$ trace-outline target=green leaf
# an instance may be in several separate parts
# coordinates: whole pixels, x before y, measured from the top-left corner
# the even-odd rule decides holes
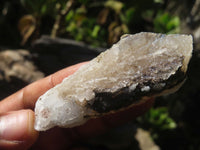
[[[132,7],[128,9],[125,13],[126,18],[126,22],[127,24],[131,22],[133,20],[135,13],[135,8]]]
[[[77,27],[76,28],[76,23],[74,21],[70,22],[70,24],[66,27],[66,31],[70,32],[74,32],[75,31]]]
[[[148,125],[150,123],[149,127],[150,125],[151,127],[154,128],[161,130],[167,130],[176,128],[176,124],[174,120],[169,116],[168,111],[166,107],[162,107],[158,108],[151,108],[149,112],[145,115],[145,119],[147,122]]]
[[[169,13],[165,12],[166,13],[159,12],[154,20],[154,30],[157,32],[168,33],[172,33],[176,31],[176,32],[180,30],[178,30],[180,25],[180,20],[176,15],[175,17],[170,15]]]
[[[93,30],[92,33],[92,37],[97,38],[98,34],[100,30],[100,26],[99,25],[95,25]]]
[[[68,22],[71,20],[72,20],[72,19],[74,16],[74,12],[75,11],[71,10],[69,12],[65,17],[65,21]]]
[[[167,26],[166,26],[168,30],[171,30],[179,26],[180,24],[180,19],[177,17],[173,17],[167,24]]]
[[[47,5],[43,5],[41,8],[41,14],[46,14],[47,9]]]

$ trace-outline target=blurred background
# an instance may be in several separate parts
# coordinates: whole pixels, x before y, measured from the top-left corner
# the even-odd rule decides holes
[[[192,34],[194,39],[194,49],[193,56],[190,63],[188,73],[188,79],[182,88],[174,94],[157,98],[154,107],[141,117],[137,118],[122,126],[113,129],[104,135],[99,136],[92,139],[88,139],[79,144],[79,148],[86,149],[121,150],[119,149],[136,150],[200,150],[200,82],[200,17],[200,0],[100,0],[0,0],[0,99],[2,99],[27,85],[28,84],[67,66],[83,61],[90,60],[119,40],[121,35],[128,33],[132,34],[144,31],[171,34],[181,33],[188,34]]]

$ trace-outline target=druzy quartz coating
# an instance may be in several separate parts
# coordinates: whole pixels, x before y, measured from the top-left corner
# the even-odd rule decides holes
[[[192,35],[174,34],[168,35],[144,32],[136,34],[122,36],[121,40],[106,51],[102,53],[87,64],[83,66],[76,72],[72,75],[64,79],[62,83],[49,90],[37,100],[35,108],[35,129],[39,131],[44,131],[55,126],[66,127],[73,127],[82,124],[90,118],[91,118],[126,108],[139,102],[148,97],[160,95],[164,93],[169,93],[171,89],[178,89],[179,85],[184,81],[188,64],[192,54],[193,44]]]

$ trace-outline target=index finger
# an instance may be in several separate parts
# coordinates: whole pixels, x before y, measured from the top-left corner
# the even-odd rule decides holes
[[[35,103],[39,97],[43,94],[48,90],[58,84],[61,83],[64,78],[72,74],[80,68],[80,66],[84,65],[87,62],[83,62],[66,68],[44,78],[37,81],[29,85],[12,95],[6,98],[0,102],[0,113],[6,112],[9,111],[13,111],[23,109],[34,109]]]

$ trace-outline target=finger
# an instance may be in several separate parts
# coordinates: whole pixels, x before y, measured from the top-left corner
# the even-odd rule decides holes
[[[40,134],[38,138],[36,143],[31,147],[31,150],[63,150],[68,148],[73,144],[73,140],[72,142],[70,134],[66,134],[63,130],[62,128],[56,128],[58,127],[54,128],[44,132],[40,132]]]
[[[19,149],[21,150],[29,148],[35,141],[36,140],[38,136],[38,132],[34,130],[34,112],[31,110],[21,110],[19,111],[14,111],[6,113],[0,115],[0,149],[15,149],[15,150]]]
[[[83,62],[85,63],[80,63],[76,65],[74,65],[59,71],[47,77],[37,81],[27,86],[21,90],[10,96],[6,98],[2,101],[0,103],[0,113],[4,112],[17,110],[24,109],[33,109],[35,105],[36,100],[49,89],[60,83],[66,77],[72,74],[80,68],[80,66],[81,66],[87,62]]]
[[[137,117],[145,113],[146,112],[153,106],[154,102],[154,98],[150,98],[138,103],[139,104],[135,104],[131,107],[125,110],[117,112],[117,113],[105,115],[104,117],[93,119],[88,121],[88,122],[81,126],[73,128],[74,132],[79,136],[74,137],[77,138],[81,138],[90,137],[101,134],[105,133],[108,129],[118,126],[136,118]]]

